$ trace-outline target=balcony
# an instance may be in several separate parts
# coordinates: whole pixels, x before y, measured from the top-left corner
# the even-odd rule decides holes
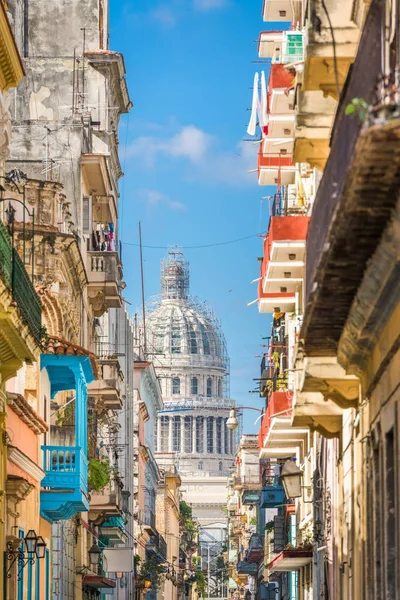
[[[272,64],[268,84],[268,110],[270,118],[269,130],[269,134],[274,134],[274,138],[277,133],[283,134],[274,130],[274,122],[289,121],[293,123],[294,119],[293,105],[294,101],[294,84],[295,80],[293,74],[286,70],[284,64]]]
[[[102,347],[98,360],[100,371],[100,379],[94,382],[88,386],[88,392],[90,397],[96,398],[105,409],[116,410],[121,410],[123,406],[122,397],[120,391],[122,379],[122,374],[117,356],[110,349],[110,353],[105,354]]]
[[[41,318],[42,306],[22,261],[17,252],[12,246],[9,234],[5,226],[0,221],[0,277],[2,301],[2,309],[0,317],[1,345],[0,355],[1,361],[1,373],[4,380],[15,374],[16,370],[20,367],[25,359],[37,360],[38,346],[41,336]],[[18,365],[13,361],[19,361]]]
[[[50,386],[50,396],[52,400],[61,391],[73,390],[75,394],[75,446],[46,445],[42,447],[43,453],[43,468],[46,474],[41,483],[40,505],[41,509],[41,516],[51,523],[71,518],[74,514],[88,510],[88,491],[87,436],[87,384],[93,380],[93,373],[97,374],[96,362],[94,356],[82,348],[55,337],[50,337],[47,341],[47,354],[41,354],[41,370],[46,370]]]
[[[308,446],[308,439],[309,431],[307,427],[300,428],[292,426],[293,398],[293,392],[281,392],[277,391],[271,393],[267,409],[263,419],[259,433],[259,438],[258,442],[259,446],[260,458],[269,459],[274,459],[287,458],[293,456],[295,457],[299,451],[301,456],[305,456]]]
[[[297,312],[301,299],[302,285],[304,274],[305,241],[307,233],[309,218],[300,214],[295,216],[287,216],[271,217],[268,234],[264,242],[264,256],[261,265],[261,275],[258,293],[260,312]]]
[[[284,185],[293,184],[295,181],[296,168],[290,156],[280,154],[265,156],[262,151],[262,145],[260,148],[258,155],[258,181],[259,185]]]
[[[101,526],[101,535],[107,538],[109,542],[117,544],[125,543],[128,538],[125,528],[125,518],[122,516],[113,516],[104,521]]]
[[[337,103],[331,96],[324,96],[323,91],[304,91],[302,84],[302,73],[298,73],[296,81],[295,121],[293,155],[293,161],[301,163],[308,163],[313,167],[323,170],[330,152],[330,140],[331,132],[337,107]]]
[[[150,536],[149,540],[146,544],[146,551],[153,555],[159,562],[165,562],[167,555],[167,545],[164,539],[161,534],[157,533],[158,534]]]
[[[109,156],[108,154],[100,153],[87,153],[81,155],[82,176],[87,190],[91,190],[94,196],[100,196],[105,197],[109,195],[112,188],[108,164]]]
[[[149,509],[143,509],[145,510],[140,509],[138,512],[138,518],[139,524],[141,524],[151,535],[152,533],[157,534],[156,525],[156,518],[154,513]]]
[[[258,54],[260,58],[270,58],[272,64],[290,64],[302,61],[304,56],[303,39],[303,32],[295,30],[287,31],[264,31],[260,33],[258,48]]]
[[[264,555],[264,547],[265,535],[260,535],[254,534],[250,537],[249,544],[247,554],[247,561],[251,563],[251,562],[258,563],[263,559]]]
[[[234,475],[234,483],[235,489],[243,490],[246,489],[251,489],[256,490],[260,488],[261,484],[260,478],[258,472],[257,474],[241,475]]]
[[[282,486],[278,485],[267,485],[262,488],[261,492],[260,503],[259,505],[261,509],[266,508],[275,508],[279,506],[284,504],[284,491]]]
[[[79,512],[87,512],[89,508],[87,496],[88,492],[87,482],[88,478],[88,462],[82,448],[76,447],[50,446],[42,446],[43,454],[43,468],[46,474],[41,483],[41,516],[51,523],[61,520],[67,520]]]
[[[337,100],[339,99],[337,84],[340,92],[344,85],[350,65],[353,61],[356,54],[360,34],[360,30],[354,22],[353,9],[354,3],[350,0],[345,0],[339,4],[334,0],[327,0],[326,5],[330,20],[329,22],[318,0],[311,0],[308,6],[308,13],[306,18],[304,78],[303,82],[304,90],[308,91],[317,90],[323,91],[325,95],[330,95]],[[334,30],[335,42],[335,48],[333,47],[330,23]],[[315,20],[314,13],[319,18],[319,28],[315,28]],[[334,57],[335,50],[336,61]]]
[[[262,11],[263,20],[267,22],[292,22],[301,20],[301,0],[264,0]]]
[[[96,316],[101,316],[104,312],[110,308],[120,308],[122,305],[121,290],[122,268],[118,253],[116,252],[96,252],[88,251],[87,258],[88,296],[93,308],[93,311]]]
[[[256,576],[258,572],[258,564],[255,562],[249,562],[245,560],[246,561],[239,561],[237,564],[237,573],[240,575],[251,575]]]
[[[380,319],[390,312],[388,297],[393,303],[398,301],[393,295],[398,277],[392,269],[398,264],[391,248],[395,238],[394,231],[387,227],[393,215],[399,183],[399,118],[384,120],[383,124],[365,127],[359,118],[345,115],[345,110],[355,96],[362,98],[368,103],[374,102],[381,66],[380,3],[373,0],[368,14],[359,47],[335,121],[330,154],[317,194],[308,232],[306,268],[306,308],[301,336],[308,356],[336,356],[340,340],[345,335],[340,351],[340,363],[356,372],[369,357],[381,324]],[[351,312],[351,318],[344,334],[344,329]],[[377,308],[381,298],[382,312]]]
[[[122,504],[123,502],[121,486],[116,481],[110,481],[102,491],[91,491],[90,496],[90,519],[96,523],[96,525],[101,525],[109,517],[122,515]]]
[[[268,570],[275,572],[284,572],[297,571],[311,563],[313,554],[312,549],[306,549],[295,548],[288,550],[284,550],[277,555],[268,565]]]

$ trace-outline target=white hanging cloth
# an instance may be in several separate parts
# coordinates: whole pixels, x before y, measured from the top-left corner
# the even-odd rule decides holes
[[[256,132],[257,118],[260,111],[260,103],[258,89],[259,79],[259,75],[257,71],[254,76],[252,105],[250,120],[248,125],[247,132],[250,135],[254,136]]]
[[[260,126],[264,135],[267,135],[268,131],[268,124],[269,120],[268,116],[267,95],[267,91],[265,73],[263,70],[261,73],[261,105],[259,121]]]

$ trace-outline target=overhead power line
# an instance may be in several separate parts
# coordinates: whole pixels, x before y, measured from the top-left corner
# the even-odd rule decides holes
[[[256,237],[261,237],[267,234],[265,233],[258,233],[255,234],[239,238],[232,240],[225,241],[208,244],[188,246],[180,246],[184,249],[199,249],[226,245],[235,243]],[[142,248],[155,249],[168,249],[168,246],[143,245]],[[122,242],[123,245],[128,245],[138,247],[140,247],[140,244],[133,243],[127,242]]]

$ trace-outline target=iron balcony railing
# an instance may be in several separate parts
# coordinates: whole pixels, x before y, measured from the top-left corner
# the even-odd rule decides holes
[[[167,545],[162,535],[157,532],[155,535],[150,536],[148,544],[155,547],[159,554],[165,559],[167,556]]]
[[[145,526],[150,527],[154,530],[156,530],[156,521],[155,514],[149,509],[143,509],[145,510],[140,509],[138,512],[138,517],[139,523]]]
[[[41,303],[30,279],[23,263],[16,249],[12,247],[11,241],[7,229],[1,221],[0,224],[0,275],[4,283],[11,290],[12,295],[18,306],[25,321],[28,325],[32,334],[36,341],[40,340],[42,331],[41,326],[41,318],[42,308]]]

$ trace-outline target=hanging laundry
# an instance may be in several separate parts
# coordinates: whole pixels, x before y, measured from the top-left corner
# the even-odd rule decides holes
[[[265,73],[263,70],[261,73],[261,91],[260,116],[259,121],[260,127],[264,136],[268,136],[268,126],[269,122],[268,111],[268,100],[266,82]]]
[[[250,120],[248,125],[247,132],[250,135],[255,135],[257,122],[257,118],[259,111],[259,106],[260,104],[258,88],[259,80],[259,75],[257,71],[254,76],[253,89],[253,93],[251,113]]]

